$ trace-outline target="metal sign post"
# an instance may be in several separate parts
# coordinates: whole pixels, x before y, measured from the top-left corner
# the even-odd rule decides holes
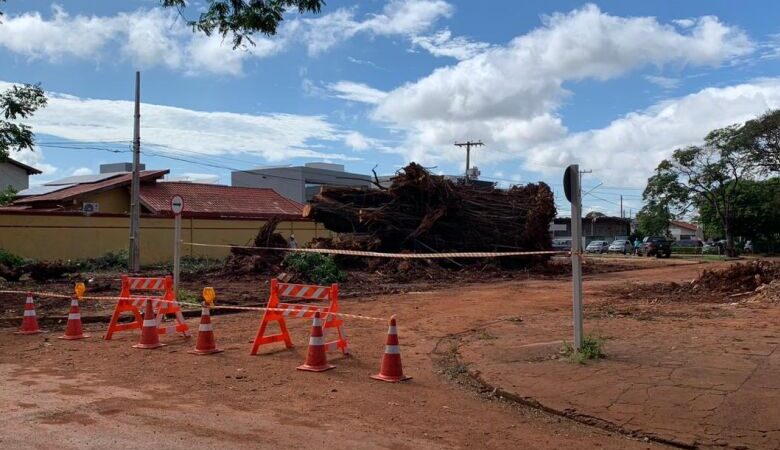
[[[184,206],[182,196],[176,195],[171,198],[171,209],[174,214],[174,256],[173,271],[174,295],[178,300],[178,290],[180,274],[181,242],[181,216]]]
[[[582,290],[582,268],[581,264],[582,252],[582,239],[581,198],[581,192],[579,166],[575,164],[568,167],[565,172],[564,177],[564,188],[567,199],[571,202],[571,230],[572,234],[571,247],[572,275],[573,310],[574,346],[575,350],[580,350],[583,343],[583,313]]]

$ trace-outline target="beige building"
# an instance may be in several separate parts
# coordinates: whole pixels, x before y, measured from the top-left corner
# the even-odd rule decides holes
[[[0,208],[0,247],[24,257],[51,260],[84,259],[127,248],[129,235],[130,174],[123,172],[65,179],[52,185],[33,188],[8,207]],[[141,259],[144,264],[171,261],[173,250],[173,215],[170,208],[171,196],[181,195],[185,203],[182,218],[182,239],[186,242],[228,245],[242,245],[250,243],[261,226],[270,218],[276,216],[283,220],[276,230],[286,237],[294,234],[297,241],[301,243],[331,234],[321,225],[302,218],[302,205],[282,197],[271,189],[245,188],[205,184],[162,181],[168,170],[142,171],[140,197],[142,209],[141,226]],[[224,248],[183,246],[183,254],[191,256],[225,257],[230,249]]]

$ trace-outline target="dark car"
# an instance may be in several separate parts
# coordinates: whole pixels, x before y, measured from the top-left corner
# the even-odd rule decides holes
[[[663,237],[653,236],[648,236],[643,240],[642,249],[643,254],[646,256],[666,257],[666,258],[670,257],[672,250],[670,241]]]

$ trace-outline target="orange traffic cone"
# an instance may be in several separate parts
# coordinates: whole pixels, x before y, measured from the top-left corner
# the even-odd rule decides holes
[[[381,363],[380,373],[370,377],[374,379],[389,382],[398,382],[411,379],[412,377],[404,376],[402,367],[399,342],[397,332],[395,315],[390,318],[385,350]]]
[[[200,325],[199,326],[196,346],[194,350],[189,351],[189,353],[200,355],[205,355],[222,352],[223,350],[216,347],[215,339],[210,317],[210,311],[208,306],[204,306],[202,309]]]
[[[28,293],[26,300],[22,324],[20,330],[14,333],[23,335],[40,333],[43,331],[39,329],[32,293]]]
[[[155,316],[153,304],[152,300],[145,300],[146,306],[141,334],[139,343],[133,346],[134,348],[145,349],[152,349],[164,346],[159,340],[158,329],[158,324]]]
[[[71,301],[71,307],[68,316],[68,320],[64,336],[59,336],[59,339],[70,340],[76,340],[90,337],[87,335],[83,334],[81,317],[79,309],[78,298],[74,297]]]
[[[298,370],[310,371],[315,372],[320,372],[332,369],[336,366],[327,364],[327,358],[324,346],[324,340],[322,328],[322,322],[319,311],[315,313],[313,320],[306,362],[302,365],[297,367]]]

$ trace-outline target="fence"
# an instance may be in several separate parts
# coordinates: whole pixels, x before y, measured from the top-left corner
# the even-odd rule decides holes
[[[4,213],[0,214],[0,247],[25,258],[56,260],[73,260],[97,257],[111,251],[116,251],[128,248],[129,226],[129,217],[121,215],[92,215],[52,213]],[[233,219],[183,218],[182,223],[182,239],[191,242],[208,242],[222,244],[249,244],[265,221],[254,219]],[[141,263],[146,264],[172,261],[174,218],[141,217]],[[326,237],[331,235],[322,225],[311,221],[281,221],[276,230],[286,237],[293,233],[298,242],[305,242],[315,237]],[[188,247],[183,249],[183,256],[220,258],[229,254],[229,249],[220,247]]]

